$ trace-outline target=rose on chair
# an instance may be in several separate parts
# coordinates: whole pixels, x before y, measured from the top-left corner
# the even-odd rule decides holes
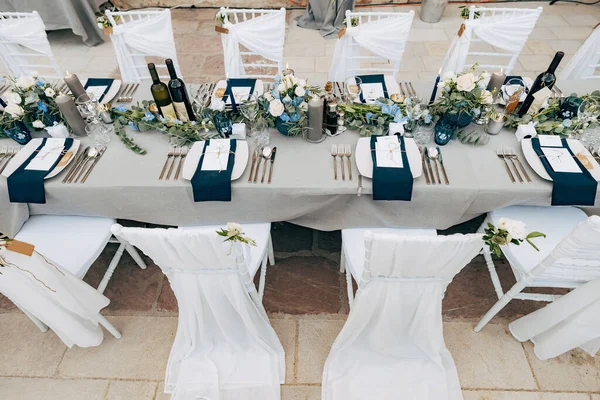
[[[491,252],[500,258],[502,254],[500,246],[509,244],[520,245],[523,241],[527,241],[533,248],[539,251],[538,247],[531,241],[532,238],[541,237],[546,237],[546,234],[536,231],[527,233],[527,227],[523,222],[519,221],[511,220],[507,218],[500,218],[498,228],[488,222],[488,228],[485,229],[485,234],[483,237],[484,242],[489,246]]]
[[[225,237],[224,242],[231,242],[233,247],[233,242],[238,242],[243,243],[250,246],[256,246],[256,241],[248,237],[244,234],[242,226],[240,224],[232,222],[228,222],[226,227],[216,232],[219,236]]]

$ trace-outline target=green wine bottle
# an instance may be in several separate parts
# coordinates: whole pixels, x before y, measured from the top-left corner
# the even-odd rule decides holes
[[[171,96],[176,113],[179,119],[184,122],[191,121],[195,121],[194,113],[188,95],[185,84],[182,79],[178,78],[173,62],[170,58],[165,61],[171,79],[168,84],[169,91]]]
[[[168,120],[172,121],[177,119],[177,115],[173,106],[167,85],[161,82],[157,73],[155,65],[153,63],[149,63],[148,66],[153,83],[151,87],[151,93],[161,115]]]

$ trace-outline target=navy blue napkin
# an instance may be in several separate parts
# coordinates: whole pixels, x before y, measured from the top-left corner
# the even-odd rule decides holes
[[[362,83],[368,83],[366,84],[375,83],[380,83],[382,86],[385,98],[389,98],[388,92],[387,89],[385,82],[385,78],[383,74],[375,74],[371,75],[364,75],[358,76],[356,77],[361,79]],[[362,103],[366,103],[366,100],[364,99],[362,90],[361,89],[360,98],[360,99]]]
[[[372,179],[373,191],[373,200],[397,200],[410,201],[412,197],[413,185],[413,177],[407,157],[404,139],[402,136],[397,136],[400,145],[400,149],[404,168],[377,167],[377,153],[376,148],[377,136],[371,136],[370,146],[373,163],[373,175]],[[379,156],[386,156],[384,153]]]
[[[26,170],[27,165],[35,158],[40,150],[45,146],[47,139],[44,138],[41,144],[29,157],[24,163],[7,178],[7,183],[10,203],[27,203],[46,204],[44,185],[44,179],[56,166],[62,158],[62,155],[58,158],[48,171]],[[64,145],[63,154],[67,152],[71,147],[73,143],[73,139],[67,138]]]
[[[590,173],[573,153],[569,147],[565,138],[561,140],[563,147],[567,149],[583,173],[578,173],[558,172],[554,171],[540,147],[539,138],[531,138],[532,146],[546,170],[553,180],[552,201],[551,205],[556,206],[564,206],[568,205],[573,206],[594,206],[598,183]]]
[[[86,83],[84,87],[84,89],[86,89],[91,86],[106,86],[106,88],[102,95],[96,100],[100,103],[104,98],[104,97],[109,90],[112,85],[114,81],[114,79],[108,78],[89,78]]]
[[[191,180],[194,202],[213,201],[231,201],[231,177],[235,159],[235,153],[237,145],[236,140],[230,140],[230,151],[228,160],[227,169],[220,171],[205,171],[201,169],[204,159],[206,149],[210,143],[210,140],[205,140],[203,151],[196,171]]]
[[[232,88],[235,87],[250,87],[250,96],[253,92],[256,84],[256,79],[240,78],[231,78],[227,80],[227,86],[225,94],[222,98],[223,101],[226,102],[229,95],[231,97],[231,101],[232,107],[234,112],[237,112],[237,105],[235,102],[235,98]]]

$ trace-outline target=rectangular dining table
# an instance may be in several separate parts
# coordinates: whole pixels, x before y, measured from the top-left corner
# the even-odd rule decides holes
[[[65,171],[45,183],[46,204],[21,204],[9,202],[6,178],[0,176],[0,232],[13,236],[31,214],[102,216],[175,226],[225,223],[233,221],[240,223],[286,221],[307,227],[326,231],[357,227],[420,227],[445,229],[497,208],[515,204],[551,205],[552,183],[540,178],[527,164],[512,129],[504,129],[499,135],[491,136],[489,144],[481,146],[466,145],[454,140],[441,147],[450,185],[427,185],[423,175],[414,180],[412,201],[373,201],[371,179],[362,178],[362,195],[357,197],[358,177],[354,155],[358,132],[350,130],[317,144],[309,143],[299,137],[286,137],[273,129],[270,146],[278,146],[272,183],[249,183],[251,156],[242,177],[232,182],[232,202],[193,202],[191,183],[185,180],[158,180],[169,149],[169,137],[156,131],[136,132],[127,128],[128,134],[147,151],[147,155],[137,155],[128,149],[114,135],[105,154],[84,184],[62,184]],[[502,146],[515,148],[533,183],[511,183],[502,160],[496,156],[496,150]],[[341,180],[338,157],[338,181],[333,176],[333,158],[330,154],[331,144],[350,144],[353,150],[352,167],[353,180]],[[592,90],[588,82],[564,82],[559,84],[563,92],[575,91],[588,92]],[[429,99],[433,82],[413,82],[415,89],[423,98]],[[136,102],[150,98],[150,82],[141,85],[135,96]],[[596,206],[584,208],[590,214],[600,214],[600,190],[596,197]],[[15,143],[8,139],[0,139],[0,147]],[[482,126],[472,124],[466,129],[483,130]],[[253,139],[248,139],[251,154],[254,148]],[[82,137],[84,148],[90,139]]]

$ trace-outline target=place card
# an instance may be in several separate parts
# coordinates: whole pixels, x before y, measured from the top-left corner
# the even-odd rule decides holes
[[[253,89],[250,87],[245,87],[235,86],[231,88],[236,104],[240,103],[244,100],[249,98]],[[231,104],[231,100],[229,95],[227,98],[226,104]]]
[[[222,171],[227,170],[230,150],[230,139],[211,139],[209,145],[205,147],[205,152],[201,168],[204,171]]]
[[[556,148],[542,147],[541,149],[550,165],[555,172],[578,173],[582,173],[581,169],[572,156],[568,149],[564,148]]]
[[[540,146],[543,147],[563,147],[562,141],[560,136],[550,135],[539,135],[538,137]]]
[[[99,101],[101,101],[105,93],[108,88],[108,86],[89,86],[86,88],[86,92],[89,93],[93,94],[95,98]]]
[[[362,83],[361,85],[362,95],[366,102],[370,100],[372,101],[385,96],[384,90],[383,89],[383,85],[380,83]]]
[[[48,171],[62,154],[64,147],[64,139],[47,139],[46,144],[29,163],[24,169],[28,170]]]
[[[396,136],[382,136],[377,138],[377,142],[375,144],[377,167],[390,168],[403,168],[403,162],[400,143]]]

